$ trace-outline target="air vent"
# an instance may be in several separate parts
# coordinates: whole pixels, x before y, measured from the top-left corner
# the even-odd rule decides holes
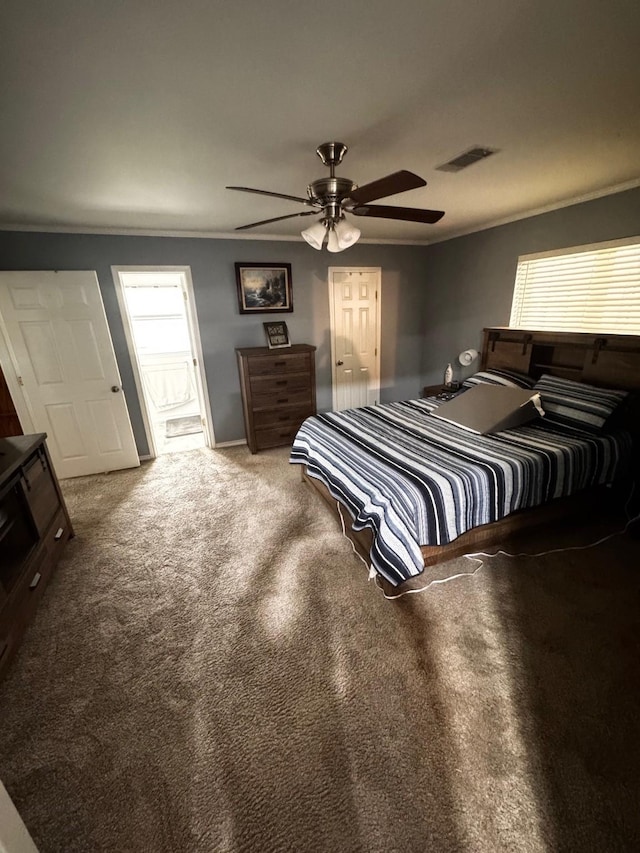
[[[497,150],[484,147],[476,146],[447,162],[437,167],[437,170],[448,172],[457,172],[496,153]]]

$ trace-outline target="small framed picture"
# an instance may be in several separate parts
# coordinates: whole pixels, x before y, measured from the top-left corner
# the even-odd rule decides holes
[[[269,348],[282,348],[291,346],[287,326],[285,322],[264,322],[264,326]]]
[[[291,273],[291,265],[286,263],[271,264],[255,263],[235,263],[237,289],[240,314],[288,312],[293,312]]]

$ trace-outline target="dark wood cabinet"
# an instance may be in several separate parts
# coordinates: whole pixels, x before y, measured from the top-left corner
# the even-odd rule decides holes
[[[316,413],[315,368],[315,346],[299,344],[285,349],[272,350],[266,347],[240,348],[236,350],[239,369],[247,444],[252,453],[272,447],[291,444],[300,425],[308,417]]]
[[[60,557],[65,544],[73,533],[69,517],[47,449],[44,434],[0,438],[0,676],[3,674],[17,648],[47,583]]]
[[[0,437],[23,435],[23,433],[17,413],[1,367],[0,365]]]

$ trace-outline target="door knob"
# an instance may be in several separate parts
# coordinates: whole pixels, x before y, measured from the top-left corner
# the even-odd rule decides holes
[[[336,365],[339,366],[343,365],[344,362],[342,360],[338,360],[337,362],[336,360]]]
[[[112,385],[114,386],[111,386],[111,391],[114,393],[116,393],[120,391],[120,387],[116,385]]]

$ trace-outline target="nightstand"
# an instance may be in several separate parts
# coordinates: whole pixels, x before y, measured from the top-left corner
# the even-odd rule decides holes
[[[438,394],[442,391],[444,387],[442,383],[437,384],[425,386],[423,389],[422,396],[423,398],[436,396]]]
[[[450,387],[443,384],[437,385],[425,386],[423,389],[423,398],[432,397],[436,397],[440,402],[449,400],[458,395],[463,390],[460,383],[453,383]]]

